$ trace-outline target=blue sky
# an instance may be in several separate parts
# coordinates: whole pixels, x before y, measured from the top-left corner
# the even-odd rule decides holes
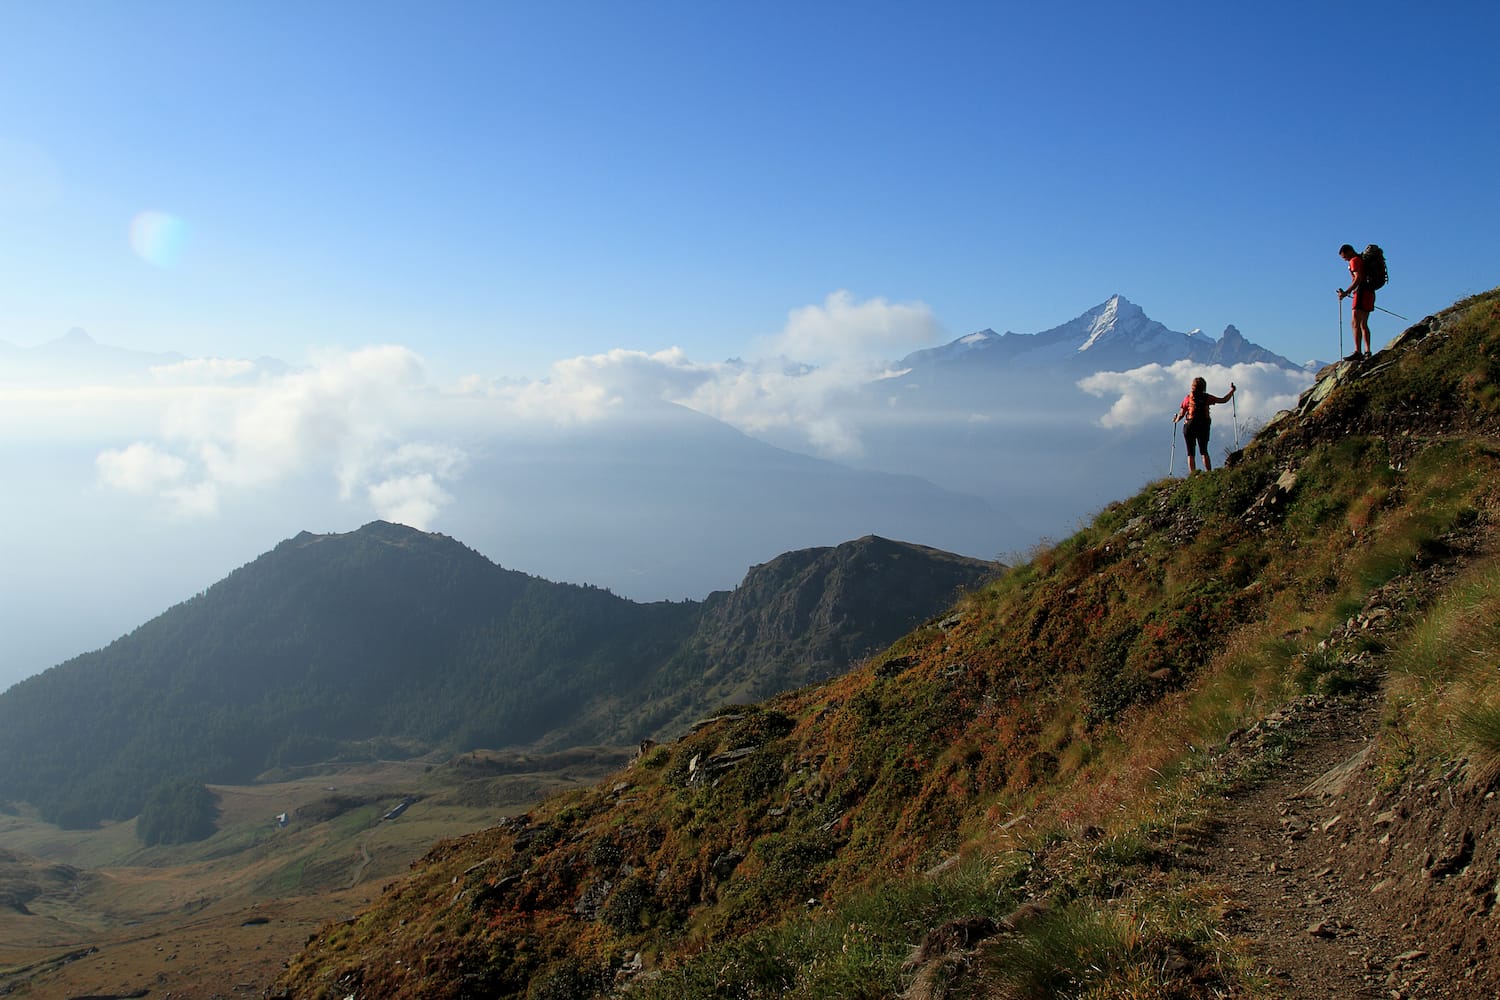
[[[785,538],[700,569],[713,580],[629,590],[661,558],[650,531],[664,531],[689,564],[724,526],[621,519],[605,485],[541,505],[559,462],[595,460],[536,451],[536,440],[627,440],[637,415],[674,402],[783,448],[897,476],[917,474],[869,443],[860,392],[889,360],[986,328],[1030,334],[1064,323],[1120,292],[1174,331],[1226,327],[1297,361],[1340,354],[1341,242],[1383,244],[1393,272],[1380,304],[1414,319],[1500,283],[1498,8],[1493,3],[1377,4],[500,2],[466,3],[0,0],[0,474],[0,685],[107,642],[300,531],[349,531],[377,517],[454,534],[507,567],[647,598],[699,596],[794,545],[833,544],[875,529],[851,523],[844,537]],[[1166,430],[1188,373],[1151,366],[1109,378],[1106,395],[1057,400],[1071,418],[1090,408],[1156,436],[1140,479],[1165,471]],[[966,491],[963,465],[1011,473],[1015,457],[957,448],[976,418],[1016,420],[1018,433],[986,439],[1040,442],[1058,421],[1000,397],[989,414],[959,413],[931,428],[958,465],[923,472],[938,489]],[[1214,386],[1237,379],[1239,418],[1262,419],[1295,398],[1306,375],[1245,367],[1204,372]],[[31,350],[78,327],[103,345],[184,355],[180,364]],[[1378,312],[1371,323],[1377,348],[1406,325]],[[741,498],[774,512],[783,496]],[[530,522],[505,497],[542,510]],[[1013,498],[985,495],[1008,518]]]
[[[552,361],[616,349],[680,349],[703,362],[741,355],[783,329],[791,312],[844,290],[856,300],[925,304],[939,340],[986,327],[1036,333],[1121,292],[1173,329],[1239,327],[1246,336],[1296,359],[1334,356],[1340,242],[1382,242],[1394,277],[1380,303],[1413,318],[1500,280],[1496,249],[1500,13],[1489,3],[1388,4],[614,3],[21,3],[0,8],[0,340],[31,346],[80,326],[103,343],[196,355],[303,359],[310,347],[404,344],[446,371],[539,377]],[[1400,327],[1377,313],[1376,342]]]

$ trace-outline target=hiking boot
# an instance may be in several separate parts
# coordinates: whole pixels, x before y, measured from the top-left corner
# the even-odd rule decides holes
[[[1360,352],[1357,351],[1346,356],[1343,360],[1349,362],[1353,362],[1361,360],[1363,356]]]

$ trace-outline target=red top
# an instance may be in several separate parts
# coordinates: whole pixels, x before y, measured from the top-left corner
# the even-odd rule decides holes
[[[1351,308],[1355,311],[1369,312],[1374,308],[1375,290],[1364,285],[1363,280],[1364,263],[1361,255],[1356,254],[1348,260],[1349,269],[1354,282],[1354,291],[1351,297]]]
[[[1203,414],[1198,414],[1194,405],[1194,399],[1192,392],[1185,396],[1180,408],[1181,414],[1185,421],[1190,422],[1199,418],[1206,418],[1208,415],[1208,405],[1203,406]],[[1207,397],[1205,393],[1205,401],[1207,404]]]
[[[1204,391],[1201,397],[1202,404],[1201,413],[1194,404],[1194,396],[1192,392],[1185,396],[1180,408],[1180,416],[1188,422],[1210,420],[1210,409],[1212,405],[1229,402],[1230,396],[1218,397]]]

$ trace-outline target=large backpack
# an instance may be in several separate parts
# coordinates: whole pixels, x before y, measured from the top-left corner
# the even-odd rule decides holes
[[[1386,285],[1388,278],[1388,270],[1383,251],[1378,245],[1369,244],[1361,254],[1363,265],[1361,277],[1361,284],[1365,287],[1373,290],[1382,288]]]

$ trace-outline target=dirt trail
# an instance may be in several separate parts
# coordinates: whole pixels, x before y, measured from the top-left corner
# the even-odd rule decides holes
[[[1206,874],[1225,883],[1233,896],[1229,927],[1247,941],[1258,971],[1270,981],[1273,996],[1296,998],[1389,998],[1384,971],[1396,958],[1389,944],[1371,933],[1340,873],[1333,836],[1345,819],[1331,812],[1321,789],[1339,785],[1368,754],[1377,718],[1372,705],[1333,704],[1298,713],[1297,725],[1306,727],[1301,741],[1265,782],[1226,801],[1215,836],[1198,860]]]
[[[1344,998],[1395,1000],[1488,1000],[1500,994],[1500,783],[1476,779],[1460,759],[1446,774],[1382,772],[1383,715],[1387,666],[1379,653],[1368,653],[1360,674],[1377,689],[1362,699],[1309,697],[1284,708],[1228,748],[1227,757],[1252,758],[1269,733],[1293,734],[1289,750],[1266,775],[1224,798],[1213,833],[1190,863],[1204,878],[1227,888],[1232,902],[1227,927],[1243,940],[1267,986],[1263,996],[1285,1000]],[[1500,530],[1488,519],[1485,527],[1446,538],[1453,558],[1396,579],[1370,595],[1364,610],[1327,638],[1328,651],[1345,658],[1360,637],[1400,631],[1437,600],[1465,567],[1500,553]]]
[[[1264,996],[1300,1000],[1381,998],[1385,1000],[1453,1000],[1500,996],[1500,971],[1487,940],[1496,929],[1494,843],[1495,793],[1480,789],[1444,799],[1435,784],[1408,782],[1398,789],[1382,791],[1373,769],[1382,698],[1377,694],[1360,702],[1310,698],[1286,715],[1299,740],[1266,780],[1226,799],[1214,833],[1193,863],[1206,878],[1228,887],[1232,902],[1227,926],[1244,941],[1268,987]]]
[[[361,858],[352,875],[348,888],[353,889],[358,886],[368,868],[372,862],[373,858],[368,848],[368,837],[364,837],[359,843]]]

